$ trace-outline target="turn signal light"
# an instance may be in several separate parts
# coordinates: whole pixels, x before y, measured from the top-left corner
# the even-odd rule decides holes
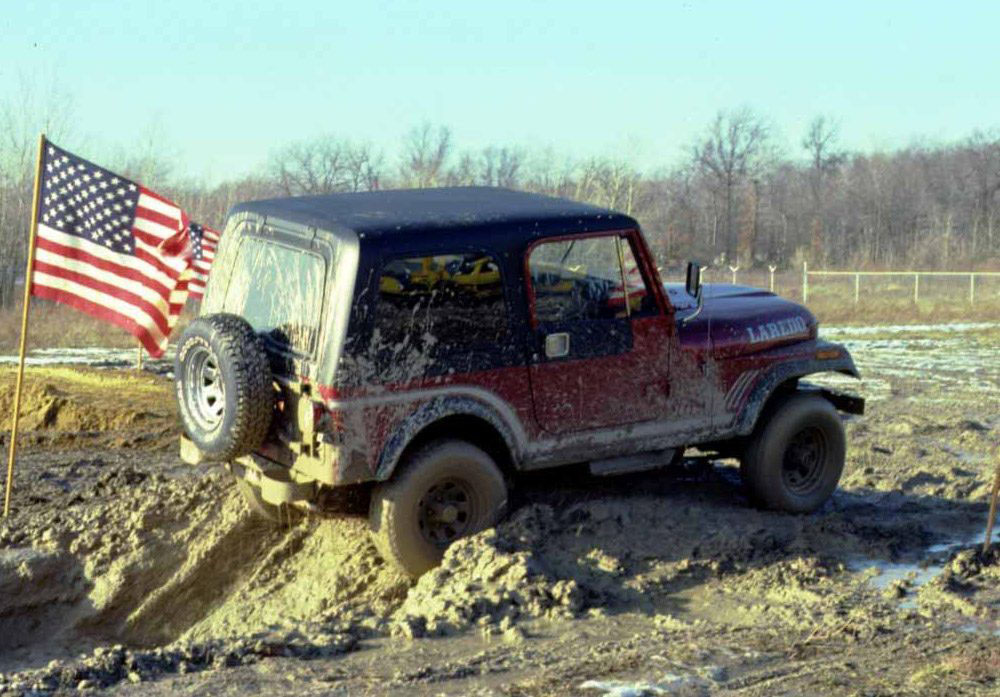
[[[822,349],[816,352],[815,357],[819,360],[828,360],[842,357],[842,350],[838,348],[833,348],[831,349]]]

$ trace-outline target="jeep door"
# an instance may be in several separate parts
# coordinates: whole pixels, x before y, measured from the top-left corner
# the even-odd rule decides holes
[[[528,351],[534,412],[540,427],[551,434],[622,425],[660,418],[667,414],[669,391],[669,350],[673,321],[659,302],[647,274],[636,261],[636,231],[592,234],[543,239],[528,248],[525,260],[531,327]]]

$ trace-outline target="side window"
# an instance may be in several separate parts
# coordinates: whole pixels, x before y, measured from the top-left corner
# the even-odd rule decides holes
[[[375,342],[383,360],[413,362],[415,357],[430,361],[429,372],[440,372],[442,358],[448,356],[450,367],[454,367],[452,357],[466,357],[471,352],[494,353],[509,340],[508,319],[503,294],[499,263],[490,255],[479,253],[458,253],[432,256],[395,259],[385,262],[379,277],[379,300],[375,318]]]
[[[536,245],[529,253],[528,266],[534,297],[535,319],[539,322],[556,322],[598,320],[653,314],[656,310],[652,296],[648,291],[628,241],[616,235],[557,240]]]

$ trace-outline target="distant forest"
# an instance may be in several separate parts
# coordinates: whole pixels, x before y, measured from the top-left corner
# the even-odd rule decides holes
[[[780,268],[799,267],[804,260],[813,267],[841,268],[998,269],[1000,260],[1000,131],[978,131],[957,142],[874,152],[851,152],[841,147],[835,120],[817,116],[792,148],[778,148],[768,120],[748,108],[720,112],[677,162],[654,173],[641,173],[625,157],[567,159],[550,152],[504,144],[471,151],[455,143],[448,127],[424,124],[408,130],[395,153],[333,135],[292,142],[277,149],[260,171],[213,186],[194,183],[160,151],[155,139],[123,156],[98,162],[172,198],[200,222],[221,227],[229,207],[239,201],[263,197],[371,190],[381,188],[475,185],[509,187],[585,201],[629,213],[639,220],[662,265],[675,267],[688,258],[716,264],[740,264],[743,269],[777,264]],[[10,104],[0,108],[0,307],[16,303],[14,281],[23,274],[28,234],[38,120],[28,120]],[[68,109],[52,108],[44,127],[52,140],[73,150],[73,139],[62,139],[72,121]]]

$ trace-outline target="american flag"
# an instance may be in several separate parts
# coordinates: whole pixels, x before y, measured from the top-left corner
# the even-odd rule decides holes
[[[210,227],[201,225],[197,223],[190,223],[188,228],[193,248],[193,262],[189,271],[189,275],[184,278],[191,298],[200,300],[203,296],[211,266],[214,259],[220,237],[220,233]]]
[[[195,253],[187,215],[174,203],[138,184],[45,142],[43,154],[35,258],[32,276],[32,294],[71,306],[94,317],[118,325],[133,334],[152,357],[162,356],[170,333],[188,296],[188,287],[181,279],[193,264]]]

